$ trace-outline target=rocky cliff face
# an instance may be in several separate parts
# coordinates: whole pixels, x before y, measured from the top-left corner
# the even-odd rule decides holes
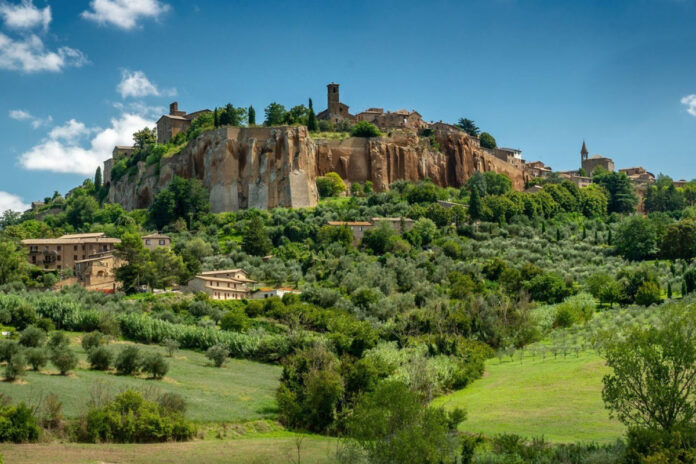
[[[319,139],[315,141],[310,138],[305,127],[283,127],[271,128],[260,127],[256,128],[223,128],[203,134],[191,142],[180,152],[169,158],[161,160],[159,169],[141,163],[137,174],[130,179],[126,176],[112,183],[106,174],[111,172],[105,165],[105,183],[110,183],[109,200],[123,205],[125,209],[144,208],[149,206],[157,193],[176,176],[200,179],[209,191],[212,212],[232,211],[245,208],[306,207],[317,205],[316,177],[334,171],[349,183],[371,181],[376,191],[387,190],[389,185],[396,180],[418,181],[428,178],[440,186],[460,187],[476,171],[493,171],[509,175],[516,189],[521,190],[524,186],[524,178],[522,170],[486,153],[467,135],[458,131],[436,130],[434,134],[440,149],[436,150],[429,138],[420,138],[414,134],[398,134],[383,138],[351,138],[341,141]]]
[[[125,176],[110,185],[109,200],[123,205],[125,209],[144,208],[149,206],[157,193],[167,185],[175,176],[200,179],[209,191],[211,212],[232,211],[245,208],[304,207],[317,205],[318,196],[316,186],[315,146],[304,127],[259,128],[223,128],[205,133],[193,140],[180,152],[170,158],[162,159],[158,173],[155,166],[146,167],[142,162],[136,176],[132,178]]]

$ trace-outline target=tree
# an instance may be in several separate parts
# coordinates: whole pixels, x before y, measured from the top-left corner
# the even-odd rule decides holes
[[[471,136],[475,137],[479,135],[480,129],[476,125],[473,120],[466,118],[460,118],[456,125],[458,127]]]
[[[27,265],[25,256],[26,252],[24,248],[19,246],[14,242],[10,240],[0,240],[0,285],[3,285],[21,278]]]
[[[141,366],[142,371],[150,374],[152,378],[156,379],[160,379],[165,376],[168,371],[169,367],[168,363],[164,359],[161,353],[156,352],[147,353],[143,358]]]
[[[248,111],[248,118],[247,116],[249,126],[255,126],[256,124],[255,110],[253,106],[249,106]]]
[[[661,291],[659,286],[656,282],[648,281],[642,283],[638,289],[635,298],[635,302],[640,305],[645,306],[649,306],[653,304],[659,303],[661,300]]]
[[[309,131],[314,132],[318,131],[319,127],[318,120],[315,113],[313,108],[310,106],[309,112],[307,120],[307,127]]]
[[[76,367],[78,362],[78,359],[74,352],[66,345],[59,345],[58,347],[52,350],[51,357],[51,361],[59,371],[61,375],[65,375]]]
[[[99,208],[98,202],[94,197],[83,194],[79,195],[71,195],[66,204],[66,219],[71,225],[77,229],[81,229],[86,225],[92,222],[96,213]]]
[[[247,118],[248,110],[244,108],[240,107],[236,107],[229,102],[221,111],[219,117],[219,125],[223,126],[225,125],[238,126],[242,126],[245,122]]]
[[[130,375],[137,372],[141,364],[141,357],[140,350],[134,346],[127,346],[122,348],[117,357],[115,362],[115,366],[119,374],[124,375]]]
[[[356,137],[363,137],[368,138],[373,137],[377,137],[381,136],[381,133],[377,127],[373,124],[366,121],[360,121],[352,127],[350,132],[351,136]]]
[[[592,184],[584,188],[580,189],[580,209],[584,216],[591,218],[600,218],[607,215],[608,199],[604,189],[595,184]]]
[[[209,194],[199,179],[185,179],[175,175],[168,187],[157,194],[153,202],[148,210],[148,215],[151,222],[159,229],[179,218],[185,219],[189,228],[193,220],[198,218],[209,211]]]
[[[283,123],[288,125],[292,125],[297,124],[307,125],[309,114],[308,108],[303,105],[296,105],[285,112],[284,117]]]
[[[48,361],[48,357],[45,349],[36,347],[26,350],[26,356],[28,364],[31,365],[34,371],[38,371],[46,365]]]
[[[449,416],[442,408],[424,406],[421,402],[419,396],[402,383],[397,381],[386,381],[379,384],[374,392],[363,394],[359,399],[348,421],[348,435],[356,442],[366,455],[367,462],[385,464],[401,464],[412,463],[435,464],[446,462],[455,462],[458,449],[458,442],[455,438],[457,424],[466,417],[460,409]]]
[[[679,259],[690,260],[696,257],[696,226],[693,220],[689,219],[667,226],[661,244],[660,249],[662,256],[668,259]]]
[[[468,212],[469,215],[472,220],[477,220],[481,218],[482,214],[482,205],[480,195],[478,189],[473,189],[470,196]]]
[[[272,102],[264,109],[265,117],[264,125],[269,126],[275,126],[282,125],[285,120],[285,115],[286,111],[284,106],[279,104],[275,102]]]
[[[95,173],[94,180],[94,185],[95,189],[97,192],[101,189],[102,185],[102,175],[101,166],[98,166]]]
[[[345,184],[340,176],[334,172],[330,172],[323,176],[317,178],[316,183],[319,195],[323,198],[327,197],[336,196],[343,192],[345,192],[346,188]]]
[[[183,282],[186,275],[186,268],[181,256],[176,255],[172,250],[161,247],[150,252],[150,260],[148,269],[149,271],[147,276],[148,284],[151,288],[159,288],[164,289],[173,285],[178,281]]]
[[[693,309],[678,307],[665,313],[657,327],[633,327],[625,337],[619,337],[609,334],[603,339],[601,352],[612,372],[604,376],[602,396],[605,404],[612,414],[628,427],[641,427],[670,431],[677,427],[690,424],[696,415],[696,399],[694,392],[696,385],[696,346],[693,341],[696,334]]]
[[[91,368],[95,370],[107,370],[110,368],[113,356],[111,351],[105,346],[99,346],[93,348],[88,351],[87,359],[90,364]]]
[[[608,192],[608,212],[625,213],[629,213],[634,212],[638,200],[633,191],[632,182],[625,173],[608,172],[602,169],[595,169],[593,172],[593,178],[592,182],[601,186]]]
[[[206,353],[206,357],[212,361],[216,367],[220,368],[224,363],[229,356],[229,351],[226,346],[220,344],[216,344],[208,349]]]
[[[224,314],[220,321],[220,325],[221,329],[230,331],[241,332],[248,326],[249,320],[243,308],[234,308]]]
[[[490,134],[486,132],[482,132],[479,137],[480,145],[485,148],[492,149],[496,148],[497,144],[495,138]]]
[[[160,229],[174,221],[176,218],[175,209],[176,205],[176,201],[174,194],[171,190],[165,189],[157,194],[149,208],[148,212],[150,219],[155,226]]]
[[[147,146],[155,144],[157,140],[156,132],[156,128],[145,128],[139,131],[138,131],[133,134],[133,140],[136,147],[142,150]]]
[[[219,127],[220,125],[219,115],[219,111],[217,107],[216,106],[213,112],[213,123],[214,127]]]
[[[269,254],[273,247],[270,239],[266,231],[263,223],[261,219],[258,215],[254,215],[247,223],[243,235],[242,244],[242,248],[246,253],[257,256],[265,256]]]
[[[653,223],[647,218],[639,216],[631,216],[622,220],[618,225],[615,242],[616,250],[627,259],[632,260],[641,260],[653,256],[657,251],[657,234]]]
[[[149,263],[149,252],[145,247],[139,234],[135,233],[127,233],[122,236],[121,243],[115,245],[115,255],[127,263],[113,270],[117,279],[123,283],[123,287],[126,292],[132,292],[139,286],[148,283]]]

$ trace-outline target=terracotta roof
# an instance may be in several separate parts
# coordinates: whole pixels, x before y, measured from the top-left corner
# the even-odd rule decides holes
[[[401,222],[402,220],[405,222],[414,222],[411,218],[401,217],[372,217],[372,221],[382,221],[397,222]]]
[[[99,261],[105,259],[113,259],[115,258],[113,254],[106,254],[108,255],[99,256],[91,258],[89,258],[81,260],[74,261],[75,264],[83,263],[88,262]]]
[[[328,225],[335,226],[340,226],[344,225],[349,226],[370,226],[374,225],[370,222],[362,221],[328,221]]]
[[[76,244],[112,244],[121,243],[120,239],[104,237],[99,237],[97,238],[69,239],[62,238],[52,239],[27,239],[20,241],[25,245],[53,245]]]
[[[96,232],[98,233],[93,233],[71,234],[66,234],[59,237],[59,238],[63,239],[82,238],[88,238],[103,237],[105,234],[102,232]]]

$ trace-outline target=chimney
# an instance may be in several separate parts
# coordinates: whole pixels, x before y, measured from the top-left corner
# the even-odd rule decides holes
[[[170,115],[175,115],[177,112],[178,114],[178,102],[175,101],[170,104]]]

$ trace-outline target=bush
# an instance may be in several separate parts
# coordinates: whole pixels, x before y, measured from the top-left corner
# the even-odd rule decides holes
[[[105,335],[97,331],[93,331],[93,332],[86,334],[82,337],[81,344],[82,348],[87,352],[94,348],[107,344],[107,339]]]
[[[134,346],[127,346],[122,348],[117,357],[115,364],[115,366],[119,374],[126,375],[136,374],[140,366],[140,357],[141,359],[140,350]]]
[[[164,377],[168,371],[169,366],[160,353],[152,352],[144,356],[141,366],[142,371],[146,372],[150,374],[152,378],[157,379]]]
[[[382,135],[378,128],[374,125],[366,121],[360,121],[352,127],[350,132],[351,136],[356,137],[378,137]]]
[[[669,431],[641,428],[629,428],[627,435],[627,444],[625,458],[626,464],[661,463],[671,463],[692,462],[696,445],[696,428],[692,427],[679,427]]]
[[[47,343],[47,347],[52,351],[66,347],[69,345],[69,340],[67,336],[62,332],[58,331],[52,333]]]
[[[43,330],[33,326],[27,326],[21,333],[18,341],[20,345],[27,347],[36,347],[40,346],[44,343],[46,336]]]
[[[33,415],[31,409],[23,403],[13,406],[7,406],[0,409],[0,441],[19,443],[36,441],[39,436],[40,430],[35,417]]]
[[[222,329],[231,331],[240,332],[246,328],[248,324],[248,319],[245,312],[242,308],[233,308],[233,309],[225,313],[222,318],[220,324]]]
[[[497,143],[494,137],[490,134],[486,132],[482,132],[479,136],[479,139],[481,147],[487,148],[489,149],[493,149],[497,147]]]
[[[74,352],[67,346],[60,346],[57,348],[53,349],[51,356],[51,361],[61,374],[61,375],[65,375],[76,367],[78,362],[78,359]]]
[[[340,175],[334,172],[330,172],[322,177],[317,177],[316,182],[319,195],[323,198],[336,196],[345,191],[346,187]]]
[[[653,304],[659,303],[661,300],[661,292],[659,286],[654,282],[650,281],[646,281],[641,284],[636,294],[635,301],[638,304],[644,306],[649,306]]]
[[[194,425],[183,417],[183,414],[172,409],[166,408],[154,402],[144,399],[140,393],[131,390],[127,390],[117,396],[113,401],[102,407],[90,409],[78,428],[76,433],[78,440],[94,443],[104,442],[135,443],[163,442],[172,440],[181,441],[191,439],[196,431]]]
[[[208,349],[206,353],[206,357],[211,360],[214,364],[218,368],[222,366],[229,355],[229,351],[227,349],[224,345],[219,344],[213,346]]]
[[[162,344],[165,348],[169,357],[173,357],[175,352],[179,349],[180,344],[176,340],[169,338],[165,338],[162,342]]]
[[[24,375],[26,366],[26,358],[22,352],[17,352],[19,353],[14,354],[7,363],[5,369],[5,381],[14,381],[19,377]]]
[[[16,342],[9,340],[2,340],[0,343],[0,362],[5,362],[9,361],[11,357],[20,351],[20,347]]]
[[[91,369],[104,371],[110,368],[113,356],[111,351],[105,346],[98,346],[91,349],[88,353],[87,358],[90,365]]]
[[[48,361],[48,357],[45,348],[36,347],[35,348],[31,348],[26,351],[26,358],[29,365],[31,365],[34,371],[38,371],[46,365]]]

